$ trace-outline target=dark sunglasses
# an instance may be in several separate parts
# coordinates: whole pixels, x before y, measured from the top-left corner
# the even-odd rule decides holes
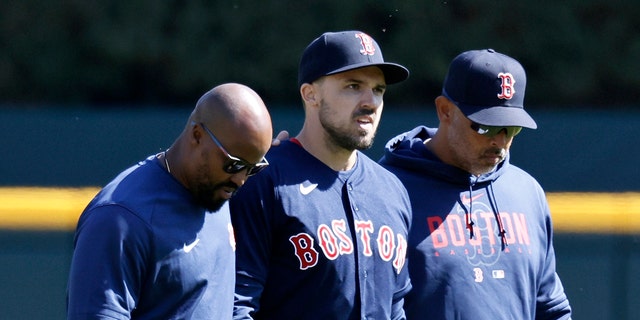
[[[493,137],[499,134],[503,130],[505,130],[506,136],[507,138],[511,138],[518,134],[522,129],[522,127],[516,126],[508,126],[504,127],[498,126],[487,126],[476,123],[472,121],[470,128],[479,134],[489,137]]]
[[[237,157],[230,155],[215,136],[213,134],[202,122],[200,124],[210,136],[214,142],[224,154],[227,159],[224,162],[222,169],[227,173],[231,174],[235,174],[243,170],[247,169],[246,175],[251,176],[256,174],[268,166],[268,161],[264,157],[260,162],[256,164],[251,164]]]

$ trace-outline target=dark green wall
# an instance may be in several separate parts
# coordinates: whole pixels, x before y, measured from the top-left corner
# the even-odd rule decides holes
[[[556,234],[555,241],[557,260],[557,269],[574,310],[574,319],[587,320],[630,320],[640,318],[640,313],[637,308],[637,298],[640,294],[640,242],[639,236],[615,236]],[[65,318],[65,293],[72,248],[73,234],[68,232],[21,232],[0,230],[0,319],[24,320],[43,319],[52,320]]]
[[[115,109],[67,108],[0,109],[0,145],[4,151],[0,161],[0,185],[53,186],[102,186],[123,169],[150,155],[165,149],[181,131],[191,111],[191,107],[177,108],[124,107]],[[524,130],[516,137],[512,146],[512,162],[526,170],[536,177],[547,191],[640,191],[640,182],[637,163],[640,158],[640,149],[635,146],[640,136],[640,109],[582,109],[570,110],[545,107],[529,111],[538,123],[538,130]],[[438,126],[433,105],[410,108],[399,108],[387,101],[376,141],[372,148],[366,151],[375,160],[381,156],[386,141],[395,135],[421,124]],[[303,116],[301,106],[271,108],[275,133],[285,128],[295,134],[301,127]]]
[[[2,109],[0,113],[0,142],[3,152],[0,158],[0,184],[6,186],[101,186],[122,170],[149,155],[166,148],[181,130],[192,108],[157,108],[123,107],[118,109],[64,108]],[[640,135],[640,112],[613,108],[602,110],[583,109],[572,111],[541,108],[530,112],[539,124],[539,130],[523,130],[512,145],[512,161],[533,174],[548,191],[640,191],[637,162],[640,157],[640,149],[635,146]],[[556,244],[558,269],[575,310],[575,319],[612,320],[637,319],[640,315],[635,306],[640,293],[640,236],[556,234]],[[20,232],[0,230],[0,319],[63,319],[66,282],[73,237],[70,232]],[[422,123],[435,126],[436,120],[431,106],[399,109],[388,103],[385,109],[377,141],[367,153],[374,158],[380,157],[384,143],[395,134]],[[300,107],[271,109],[275,130],[288,129],[295,133],[301,127],[302,115]]]

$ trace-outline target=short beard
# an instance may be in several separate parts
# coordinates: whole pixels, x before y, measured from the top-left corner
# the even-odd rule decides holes
[[[218,211],[225,203],[228,200],[224,199],[215,199],[211,196],[215,191],[216,187],[201,185],[194,191],[193,195],[196,203],[209,211],[214,212]]]
[[[235,189],[237,192],[238,186],[231,182],[221,183],[215,184],[211,183],[209,179],[203,179],[198,179],[196,183],[190,187],[191,192],[196,203],[209,211],[214,212],[218,211],[227,201],[227,199],[221,198],[218,199],[213,196],[217,190],[227,187]],[[199,172],[202,178],[207,170],[207,166],[200,168]]]
[[[344,130],[335,126],[328,121],[327,110],[324,100],[320,101],[320,114],[319,119],[322,126],[327,133],[332,142],[339,147],[349,151],[358,150],[365,150],[370,148],[373,144],[375,136],[375,129],[370,139],[366,139],[367,131],[359,131],[357,137]],[[362,114],[371,114],[372,111],[364,109],[354,116],[358,116]]]

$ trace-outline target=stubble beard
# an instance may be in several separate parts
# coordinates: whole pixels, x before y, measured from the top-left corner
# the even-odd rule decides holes
[[[456,131],[452,129],[448,138],[449,143],[448,144],[450,157],[453,165],[475,176],[479,176],[491,172],[501,163],[505,160],[506,156],[507,150],[502,148],[488,148],[484,150],[478,151],[468,144],[467,140]],[[499,159],[497,163],[490,163],[486,161],[486,156],[490,155],[499,156]]]
[[[320,103],[320,108],[319,119],[323,128],[327,133],[329,138],[333,144],[348,151],[369,149],[373,144],[377,128],[374,125],[373,132],[361,129],[357,129],[355,133],[350,131],[349,128],[342,128],[335,125],[330,121],[328,106],[323,99]],[[374,112],[372,110],[362,109],[351,117],[356,117],[362,115],[368,115]]]

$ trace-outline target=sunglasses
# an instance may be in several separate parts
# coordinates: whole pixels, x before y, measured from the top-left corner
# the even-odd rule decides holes
[[[522,127],[516,126],[508,126],[504,127],[498,126],[487,126],[476,123],[472,121],[470,128],[474,131],[484,136],[491,137],[498,135],[501,131],[505,130],[506,136],[507,138],[511,138],[517,135],[522,129]]]
[[[224,154],[226,158],[223,165],[223,170],[227,173],[231,174],[235,174],[246,169],[247,170],[246,175],[251,176],[256,174],[268,166],[268,161],[264,157],[260,162],[256,164],[251,164],[237,157],[230,155],[215,136],[213,134],[202,122],[200,124],[210,136],[214,142]]]

